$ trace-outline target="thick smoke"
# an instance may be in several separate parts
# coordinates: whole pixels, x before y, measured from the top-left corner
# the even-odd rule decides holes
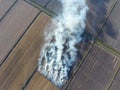
[[[59,15],[52,20],[52,23],[55,24],[56,24],[56,28],[52,30],[48,30],[47,34],[45,35],[45,39],[46,41],[43,48],[42,48],[39,60],[38,69],[40,72],[41,73],[54,83],[56,86],[61,87],[65,84],[69,77],[69,73],[72,66],[77,59],[77,53],[78,49],[74,46],[79,43],[80,43],[82,39],[81,35],[84,31],[86,25],[85,23],[86,17],[86,13],[88,9],[88,7],[86,3],[86,0],[60,0],[63,6],[62,14]]]

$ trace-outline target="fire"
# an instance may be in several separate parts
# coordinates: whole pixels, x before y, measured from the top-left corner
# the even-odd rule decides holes
[[[44,45],[44,46],[41,51],[39,61],[38,67],[38,71],[41,73],[54,83],[56,86],[61,87],[64,85],[69,78],[69,74],[70,70],[74,63],[77,59],[77,54],[78,49],[74,46],[79,43],[80,43],[82,39],[81,35],[84,31],[86,25],[85,22],[86,18],[86,14],[88,10],[88,7],[86,3],[86,0],[60,0],[63,6],[63,9],[61,14],[54,18],[53,17],[52,23],[56,23],[56,28],[50,32],[48,29],[50,35],[45,36],[46,38],[46,42]]]

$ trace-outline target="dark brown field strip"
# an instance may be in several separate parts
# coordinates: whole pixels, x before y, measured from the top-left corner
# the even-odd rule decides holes
[[[105,25],[104,24],[103,30],[100,34],[99,38],[107,44],[114,48],[115,48],[115,49],[120,51],[120,16],[119,18],[120,12],[120,0],[118,0],[118,1],[113,11]]]
[[[113,81],[112,85],[110,86],[109,90],[120,90],[120,68],[118,72],[118,73]]]
[[[40,10],[38,10],[35,8],[31,6],[25,2],[21,0],[19,0],[9,12],[6,16],[0,23],[0,63],[1,65],[4,59],[5,59],[7,55],[11,50],[14,46],[18,40],[23,34],[26,30],[30,24],[34,19],[37,15],[39,11]]]
[[[11,54],[7,59],[7,60],[2,66],[0,69],[0,90],[21,90],[24,84],[28,78],[32,73],[37,66],[38,60],[40,49],[43,45],[44,39],[43,35],[44,31],[44,29],[46,25],[50,20],[50,17],[43,13],[41,13],[39,17],[37,19],[29,29],[29,30],[25,35],[23,38],[15,48],[13,52]],[[36,83],[35,81],[34,83]]]
[[[14,5],[17,1],[18,0],[0,0],[0,22],[8,12]]]
[[[28,85],[25,90],[60,90],[55,86],[43,76],[38,72],[36,72],[34,76]]]
[[[68,87],[67,90],[106,90],[108,88],[116,73],[117,72],[120,65],[120,60],[114,56],[112,55],[108,52],[102,48],[95,44],[95,45],[90,52],[86,58],[85,62],[82,65],[80,69],[79,69],[77,74],[76,74],[71,82]]]

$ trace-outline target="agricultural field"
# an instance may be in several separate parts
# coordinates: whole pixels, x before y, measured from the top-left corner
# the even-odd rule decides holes
[[[77,60],[71,70],[71,73],[69,79],[64,86],[65,87],[59,88],[56,86],[49,80],[38,71],[38,60],[40,53],[40,51],[44,45],[44,33],[46,29],[50,24],[53,18],[61,13],[63,8],[61,3],[57,0],[0,0],[0,90],[120,90],[120,85],[119,87],[120,79],[120,46],[119,15],[119,10],[120,0],[102,0],[98,1],[94,0],[87,0],[87,4],[90,10],[87,12],[86,25],[85,31],[82,35],[83,40],[77,46],[82,53],[79,53],[79,60]]]
[[[0,36],[0,66],[4,61],[4,60],[9,53],[15,45],[20,38],[21,36],[22,38],[23,33],[27,31],[28,26],[29,26],[36,16],[38,14],[39,10],[38,10],[35,8],[34,8],[25,2],[23,1],[17,1],[17,2],[14,6],[4,18],[0,23],[0,33],[1,31]]]
[[[32,79],[31,80],[26,88],[26,90],[60,90],[55,86],[43,76],[38,73],[40,72],[36,72]]]
[[[26,81],[35,69],[36,69],[38,61],[39,53],[41,46],[42,48],[43,42],[43,31],[45,27],[46,23],[48,23],[50,21],[50,17],[44,14],[45,13],[40,13],[40,14],[36,20],[35,20],[34,24],[32,24],[28,31],[30,32],[26,32],[26,33],[22,39],[11,54],[7,59],[5,63],[4,63],[0,69],[0,89],[3,90],[9,90],[7,89],[14,90],[18,90],[23,88],[21,87],[25,87],[24,85]],[[13,67],[14,65],[14,69]]]
[[[100,41],[101,40],[115,49],[119,51],[120,51],[120,32],[119,27],[120,29],[120,24],[119,23],[120,19],[118,15],[120,14],[119,11],[120,13],[120,6],[119,8],[120,0],[118,0],[118,1],[114,9],[108,19],[102,30],[102,31],[99,36]]]
[[[33,1],[35,3],[40,5],[44,7],[45,5],[46,7],[47,2],[48,4],[50,0],[43,0],[45,1],[41,0],[30,0]]]
[[[120,84],[119,86],[120,80],[120,71],[119,69],[118,73],[114,79],[113,82],[110,87],[109,90],[119,90],[120,88]]]
[[[4,18],[7,13],[12,7],[13,5],[14,7],[14,3],[15,4],[17,0],[8,0],[10,1],[6,0],[0,0],[0,20],[1,22],[2,18]]]
[[[108,52],[98,45],[94,45],[92,49],[89,53],[84,62],[81,66],[77,73],[72,80],[67,89],[68,90],[104,90],[108,89],[108,88],[110,85],[112,80],[119,68],[120,64],[120,59],[113,55]],[[111,90],[115,90],[117,89],[113,89]]]
[[[97,36],[100,31],[100,30],[104,25],[104,24],[108,18],[111,13],[111,12],[116,4],[117,2],[117,0],[102,0],[98,1],[94,0],[87,0],[87,1],[89,7],[89,11],[87,15],[87,23],[86,21],[87,25],[86,30],[92,34],[92,35]]]

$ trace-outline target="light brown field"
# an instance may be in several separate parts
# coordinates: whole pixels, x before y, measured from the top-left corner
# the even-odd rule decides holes
[[[6,16],[0,23],[0,65],[10,51],[14,46],[18,40],[26,30],[27,28],[36,16],[38,14],[39,10],[38,10],[35,8],[34,8],[25,2],[21,0],[19,0],[9,12]]]
[[[34,76],[26,88],[26,90],[60,90],[58,88],[49,81],[44,77],[42,75],[41,76],[39,72],[36,72]]]
[[[29,29],[28,31],[20,42],[11,54],[7,59],[5,63],[4,63],[0,69],[0,90],[20,90],[28,78],[30,76],[37,66],[38,60],[40,49],[43,45],[43,35],[44,29],[46,25],[50,20],[50,17],[46,15],[43,13],[42,12],[33,24]],[[44,82],[44,78],[42,81]]]

